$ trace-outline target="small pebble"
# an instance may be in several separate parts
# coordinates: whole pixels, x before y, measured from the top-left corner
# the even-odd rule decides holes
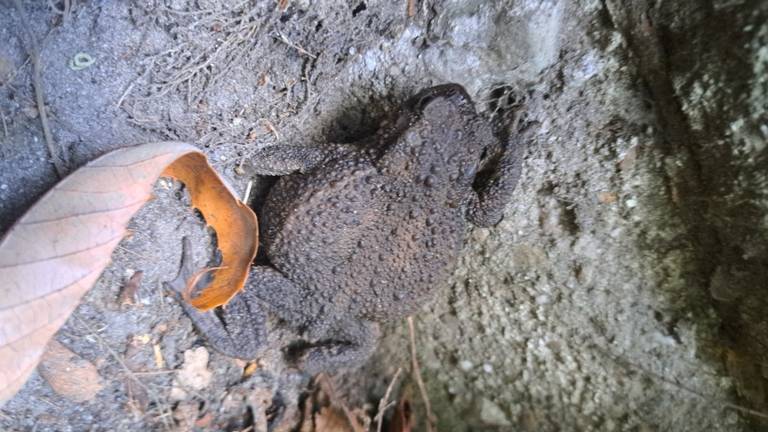
[[[472,369],[474,365],[473,364],[471,361],[466,360],[462,360],[459,364],[460,368],[465,371],[468,371]]]
[[[489,237],[490,231],[489,229],[482,228],[478,228],[474,230],[473,235],[474,239],[479,242],[484,242]]]
[[[492,365],[488,363],[484,363],[483,366],[483,370],[484,372],[489,374],[493,373],[493,367]]]
[[[0,184],[0,189],[4,190],[8,189],[8,185],[6,184],[2,184],[1,186]]]
[[[633,198],[631,198],[626,200],[626,206],[629,208],[633,208],[637,206],[637,200]]]
[[[490,426],[505,427],[511,426],[511,423],[502,408],[487,398],[482,398],[480,405],[480,418],[482,422]]]

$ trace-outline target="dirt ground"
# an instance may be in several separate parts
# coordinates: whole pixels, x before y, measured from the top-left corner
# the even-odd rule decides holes
[[[438,430],[748,431],[768,429],[768,322],[765,317],[768,282],[768,5],[761,1],[663,2],[588,0],[238,1],[220,0],[23,2],[25,19],[6,1],[0,25],[0,234],[58,180],[42,130],[34,91],[29,32],[38,42],[42,67],[41,84],[54,145],[69,172],[111,149],[160,140],[183,140],[201,147],[218,170],[241,195],[250,180],[248,160],[257,149],[270,145],[350,142],[373,132],[409,96],[429,85],[455,81],[465,86],[485,116],[515,112],[521,123],[516,140],[526,147],[523,175],[503,221],[493,229],[470,229],[463,256],[450,284],[415,317],[417,355]],[[285,431],[297,423],[310,379],[282,364],[275,352],[250,365],[210,351],[174,299],[164,294],[161,284],[176,275],[183,236],[191,235],[201,264],[212,254],[211,238],[177,184],[161,179],[155,189],[157,197],[130,222],[133,235],[119,245],[111,265],[55,338],[98,374],[93,392],[74,398],[53,384],[57,364],[44,365],[0,412],[0,429],[13,431],[156,430],[261,430],[278,413]],[[369,364],[331,377],[339,400],[372,416],[398,368],[404,369],[392,399],[412,401],[420,431],[426,419],[424,402],[412,377],[408,327],[395,321]],[[120,301],[120,290],[137,270],[144,273],[134,305]],[[85,53],[94,63],[81,69],[71,60]]]

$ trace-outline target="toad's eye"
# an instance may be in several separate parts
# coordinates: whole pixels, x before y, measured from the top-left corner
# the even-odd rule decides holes
[[[426,96],[425,96],[420,99],[419,100],[416,105],[416,109],[419,111],[423,110],[431,101],[435,99],[435,95],[434,94],[430,94]]]

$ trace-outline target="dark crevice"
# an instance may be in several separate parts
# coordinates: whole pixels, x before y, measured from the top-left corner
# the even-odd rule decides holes
[[[725,129],[730,105],[738,106],[729,95],[717,95],[720,110],[709,114],[699,132],[692,128],[673,83],[673,77],[697,77],[695,70],[707,68],[701,63],[716,59],[723,64],[714,69],[722,75],[715,78],[743,86],[750,81],[748,56],[744,52],[729,54],[746,46],[747,37],[736,30],[745,26],[744,19],[734,10],[733,14],[704,7],[695,8],[686,2],[657,6],[652,1],[622,2],[605,0],[607,19],[623,33],[630,49],[657,125],[655,142],[657,150],[677,166],[661,171],[671,205],[670,210],[685,228],[679,248],[686,251],[691,259],[684,265],[684,275],[692,289],[682,293],[689,307],[696,309],[695,316],[705,319],[706,308],[713,307],[721,321],[720,340],[709,342],[715,352],[728,349],[727,357],[713,357],[713,363],[723,366],[734,379],[743,403],[762,411],[768,410],[768,381],[759,373],[765,351],[758,348],[768,342],[768,334],[760,330],[765,324],[766,292],[759,280],[766,280],[765,258],[750,259],[732,249],[739,239],[749,240],[748,236],[740,236],[730,220],[759,222],[761,217],[742,211],[730,217],[735,211],[727,199],[729,195],[744,196],[736,180],[744,170],[738,160],[727,148],[712,145],[712,141]],[[745,296],[735,303],[712,298],[720,273],[727,275],[727,290]],[[673,16],[691,16],[691,21],[681,28],[678,24],[673,30],[670,23]],[[734,87],[733,96],[749,92],[744,88]],[[667,317],[667,323],[676,323],[679,317]],[[752,418],[755,425],[765,426],[760,420]],[[684,83],[680,91],[684,93],[689,83]],[[676,340],[673,326],[667,328]],[[710,26],[715,20],[719,23],[717,27]],[[657,250],[661,246],[648,244]],[[753,229],[749,235],[757,235]]]
[[[365,2],[360,2],[352,11],[352,16],[355,17],[367,9],[367,6]]]

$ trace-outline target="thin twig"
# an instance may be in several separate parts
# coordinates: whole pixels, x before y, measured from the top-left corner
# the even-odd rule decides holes
[[[242,202],[247,204],[249,201],[252,189],[253,184],[252,180],[248,182],[246,189],[243,196]]]
[[[28,56],[22,64],[18,67],[14,69],[11,73],[7,75],[5,81],[0,83],[0,90],[2,90],[6,87],[11,88],[9,89],[15,90],[15,87],[11,84],[15,79],[19,72],[26,67],[31,60]]]
[[[86,328],[91,335],[95,337],[107,352],[122,366],[129,378],[130,378],[146,391],[150,389],[145,385],[136,377],[135,373],[124,361],[118,353],[111,348],[96,330],[83,320],[76,315],[73,315],[76,321]]]
[[[120,108],[125,99],[131,91],[135,84],[135,80],[128,85],[126,89],[121,96],[116,104],[116,108]]]
[[[410,316],[407,319],[409,330],[410,346],[412,365],[412,373],[417,383],[425,408],[427,416],[427,428],[428,432],[432,432],[435,430],[434,425],[436,419],[433,413],[432,414],[431,404],[427,394],[426,388],[421,375],[420,368],[416,352],[415,333],[413,318],[414,317]]]
[[[38,110],[45,139],[52,161],[59,178],[63,178],[66,174],[66,170],[60,156],[53,139],[48,122],[42,85],[41,80],[41,72],[40,51],[35,36],[31,33],[28,20],[24,9],[21,0],[14,0],[14,4],[20,17],[23,30],[26,34],[29,41],[28,51],[32,61],[33,69],[33,82]]]
[[[152,261],[156,258],[151,258],[147,256],[131,250],[120,245],[118,245],[117,248],[123,251],[131,254],[135,256],[143,259],[148,261]]]
[[[317,56],[309,52],[299,45],[289,40],[285,35],[278,31],[277,32],[278,37],[279,35],[279,40],[287,45],[292,48],[296,49],[300,54],[305,55],[313,59],[317,59]]]
[[[8,138],[8,130],[7,126],[6,119],[1,109],[0,112],[0,119],[2,119],[2,123],[4,135],[4,137]]]
[[[388,400],[396,382],[402,372],[402,368],[398,368],[397,372],[392,379],[382,399],[380,400],[378,408],[378,412],[376,416],[377,422],[377,432],[381,432],[383,422],[384,412],[389,408]]]
[[[41,401],[46,403],[52,407],[57,410],[61,410],[62,408],[62,407],[54,403],[48,399],[44,397],[38,397],[37,399]]]
[[[406,11],[407,17],[411,18],[411,17],[415,16],[416,12],[415,0],[407,0],[407,4]]]

